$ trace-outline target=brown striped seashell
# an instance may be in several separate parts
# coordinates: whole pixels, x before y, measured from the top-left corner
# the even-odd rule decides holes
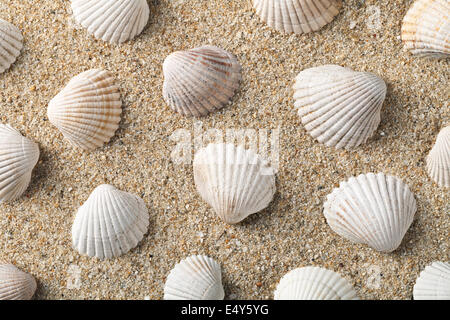
[[[18,268],[11,264],[3,262],[0,262],[0,300],[30,300],[36,291],[37,285],[34,277],[29,274],[18,269]]]

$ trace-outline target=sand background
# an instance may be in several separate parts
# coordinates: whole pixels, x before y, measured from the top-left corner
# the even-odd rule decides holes
[[[259,20],[250,1],[200,0],[172,1],[150,1],[150,21],[140,36],[119,46],[96,40],[73,22],[69,1],[39,0],[0,0],[0,17],[22,29],[25,48],[11,69],[0,75],[0,97],[1,123],[8,123],[39,144],[41,155],[28,189],[21,199],[0,205],[0,259],[6,259],[35,276],[38,282],[36,299],[162,299],[165,277],[179,260],[193,254],[206,254],[216,259],[222,267],[226,299],[271,299],[280,277],[291,269],[309,265],[321,266],[338,272],[352,283],[362,299],[410,299],[416,278],[425,266],[436,260],[449,261],[449,191],[430,181],[425,170],[425,159],[441,127],[449,122],[448,61],[415,58],[403,49],[399,35],[402,19],[413,0],[346,0],[339,16],[319,32],[303,35],[286,35],[271,29]],[[162,99],[162,62],[172,52],[206,44],[217,45],[235,54],[243,67],[243,81],[231,104],[219,112],[202,119],[204,129],[248,128],[269,129],[280,127],[280,162],[275,199],[268,208],[233,226],[225,225],[195,191],[191,165],[175,165],[169,156],[176,143],[168,139],[176,129],[193,130],[193,120],[174,113]],[[330,63],[379,74],[388,85],[388,94],[383,107],[381,124],[372,138],[354,151],[335,150],[317,143],[306,132],[293,108],[292,87],[294,76],[303,69]],[[363,245],[353,244],[334,233],[328,226],[322,213],[324,199],[340,181],[361,173],[380,171],[400,177],[414,192],[418,207],[414,221],[399,249],[390,254],[379,253]],[[123,101],[122,121],[116,135],[109,144],[91,153],[73,149],[46,117],[47,104],[74,75],[91,68],[104,68],[115,73]],[[150,229],[138,247],[119,258],[103,261],[79,255],[71,246],[71,227],[76,211],[97,185],[108,182],[123,190],[140,195],[149,207]],[[373,12],[370,5],[380,8],[381,29],[375,30],[366,24]],[[74,269],[80,272],[80,288],[68,289]]]

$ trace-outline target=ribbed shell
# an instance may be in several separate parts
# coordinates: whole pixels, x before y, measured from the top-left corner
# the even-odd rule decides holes
[[[423,56],[427,56],[437,58],[444,58],[449,57],[450,53],[450,0],[417,0],[410,8],[403,20],[401,31],[401,38],[406,48],[416,55]]]
[[[380,113],[386,94],[386,85],[384,81],[374,74],[367,72],[356,72],[350,69],[334,65],[326,65],[318,67],[307,69],[299,73],[295,80],[294,91],[295,107],[298,108],[298,113],[305,128],[312,137],[330,147],[352,149],[367,141],[374,133],[380,122]]]
[[[222,285],[220,265],[216,261],[209,257],[201,255],[194,255],[183,260],[172,269],[167,278],[164,289],[164,300],[223,300],[224,296],[224,290]]]
[[[277,300],[359,300],[359,299],[352,285],[338,274],[332,271],[318,267],[305,267],[292,270],[282,277],[278,285],[274,294],[274,299]]]
[[[121,103],[118,87],[114,82],[113,74],[108,71],[97,69],[92,69],[78,75],[70,80],[66,87],[50,101],[47,112],[50,122],[58,128],[72,145],[87,150],[91,150],[101,146],[110,140],[119,126],[121,111]]]
[[[375,173],[362,174],[357,177],[352,177],[347,181],[341,182],[339,188],[335,188],[332,193],[327,196],[327,200],[324,205],[324,214],[329,225],[336,233],[353,242],[366,244],[379,251],[390,252],[398,247],[411,224],[416,210],[416,202],[412,193],[407,185],[397,178],[380,173]]]
[[[222,49],[214,46],[204,46],[184,51],[176,51],[169,55],[165,60],[163,66],[164,79],[163,92],[163,96],[167,104],[175,111],[187,116],[193,116],[197,117],[204,116],[216,110],[221,109],[224,105],[230,101],[238,87],[241,76],[241,66],[237,60],[233,55]]]
[[[136,195],[118,190],[113,186],[104,184],[97,187],[91,194],[88,199],[78,210],[72,228],[72,240],[74,248],[82,254],[102,259],[115,257],[126,253],[137,245],[147,231],[149,223],[149,216],[148,211],[143,200]]]
[[[14,200],[20,197],[25,191],[30,183],[32,171],[38,160],[40,154],[38,145],[30,140],[24,137],[15,129],[8,125],[0,124],[0,202]]]
[[[146,0],[72,0],[71,5],[75,19],[81,25],[86,28],[88,32],[96,38],[113,43],[121,43],[125,41],[130,40],[141,33],[148,21],[149,17],[149,7]]]
[[[17,57],[18,57],[23,46],[23,38],[21,32],[18,28],[6,21],[0,18],[0,74],[6,70],[15,62]]]
[[[434,262],[425,268],[420,274],[414,286],[413,292],[413,296],[415,300],[450,300],[450,263],[446,262]]]
[[[427,158],[427,171],[430,177],[440,186],[446,187],[450,187],[450,125],[441,130],[437,137],[435,144],[431,150]]]
[[[267,207],[272,200],[276,189],[274,171],[260,156],[250,150],[246,150],[241,146],[236,147],[231,144],[222,144],[210,144],[196,153],[193,165],[195,183],[198,191],[203,199],[212,206],[218,216],[228,224],[234,224],[241,221],[251,214],[258,212]]]
[[[341,0],[253,0],[254,7],[261,20],[267,23],[267,25],[281,32],[301,34],[319,30],[324,26],[332,21],[339,12],[342,5]]]
[[[20,270],[12,264],[0,263],[0,300],[30,300],[34,294],[36,290],[37,285],[35,280],[33,276]]]

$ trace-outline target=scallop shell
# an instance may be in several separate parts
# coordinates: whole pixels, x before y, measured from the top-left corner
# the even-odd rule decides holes
[[[38,160],[40,154],[38,145],[30,140],[24,137],[15,129],[8,125],[0,124],[0,202],[14,200],[20,197],[25,191],[30,183],[32,171]]]
[[[87,200],[78,210],[72,228],[72,240],[74,248],[83,254],[101,259],[116,257],[126,253],[137,245],[147,231],[149,223],[149,215],[144,201],[136,195],[118,190],[113,186],[104,184],[97,187],[91,194]]]
[[[425,268],[420,274],[414,286],[413,292],[413,296],[415,300],[450,300],[450,263],[446,262],[434,262]]]
[[[319,30],[324,26],[332,21],[339,12],[342,5],[341,0],[253,0],[253,5],[261,19],[269,26],[281,32],[301,34]]]
[[[450,126],[446,126],[438,135],[435,144],[431,150],[427,158],[427,170],[429,175],[439,186],[450,187]]]
[[[50,122],[58,128],[72,145],[87,150],[91,150],[100,146],[109,141],[119,126],[121,111],[122,113],[120,95],[117,85],[115,85],[113,75],[108,71],[97,69],[92,69],[78,75],[70,80],[66,87],[50,101],[47,112]]]
[[[194,176],[194,180],[198,191],[203,199],[212,206],[218,216],[228,224],[234,224],[241,221],[251,214],[258,212],[267,207],[272,200],[276,189],[274,171],[259,155],[250,150],[246,150],[241,146],[236,147],[232,144],[210,144],[205,148],[201,149],[196,153],[193,164]]]
[[[305,128],[312,137],[330,147],[350,149],[356,147],[365,142],[373,135],[380,122],[380,113],[387,90],[385,82],[374,74],[367,72],[356,72],[350,69],[334,65],[326,65],[318,67],[307,69],[299,73],[295,80],[294,91],[295,107],[298,108],[298,113]]]
[[[416,209],[416,202],[413,194],[407,185],[397,178],[380,173],[361,174],[357,177],[352,177],[347,181],[341,182],[339,188],[335,188],[332,193],[327,196],[327,200],[324,205],[324,215],[330,227],[341,236],[353,242],[366,244],[379,251],[386,252],[392,252],[399,246],[406,232],[412,223]]]
[[[72,0],[71,5],[76,22],[87,28],[88,33],[92,34],[95,38],[114,43],[121,43],[132,39],[141,33],[148,22],[150,10],[146,0]]]
[[[36,290],[37,286],[36,282],[33,276],[20,270],[12,264],[2,263],[0,265],[0,300],[30,300],[34,294]]]
[[[6,70],[15,62],[17,57],[19,56],[20,52],[23,47],[23,38],[20,30],[16,27],[8,22],[4,20],[0,19],[0,74]]]
[[[274,299],[277,300],[359,300],[359,299],[352,285],[338,274],[332,271],[323,268],[310,266],[292,270],[282,277],[278,285],[274,294]]]
[[[222,278],[220,266],[216,261],[209,257],[201,255],[194,255],[183,260],[172,269],[167,278],[164,289],[164,300],[224,300],[224,291],[221,279]]]
[[[167,104],[175,111],[187,116],[191,116],[200,117],[222,108],[233,96],[238,87],[241,76],[241,66],[237,60],[233,55],[222,49],[214,46],[205,46],[183,51],[177,51],[172,53],[165,60],[163,66],[164,79],[163,92],[163,96]]]
[[[401,37],[405,47],[415,55],[432,57],[437,58],[444,58],[449,57],[450,53],[450,1],[446,0],[417,0],[410,8],[403,20],[401,31]]]

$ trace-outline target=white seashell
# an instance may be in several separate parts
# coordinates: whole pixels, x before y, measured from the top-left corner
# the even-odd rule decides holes
[[[357,177],[352,177],[347,181],[341,182],[339,188],[335,188],[332,193],[327,196],[327,200],[324,205],[324,215],[331,228],[341,236],[353,242],[366,244],[379,251],[386,252],[394,251],[400,244],[413,219],[416,209],[416,202],[413,194],[407,185],[397,178],[380,173],[375,173],[362,174]]]
[[[15,62],[17,57],[18,57],[23,46],[23,38],[20,30],[16,27],[8,22],[4,20],[0,19],[0,74],[6,70]]]
[[[274,171],[259,155],[250,150],[246,150],[241,146],[236,147],[232,144],[222,144],[210,144],[205,148],[199,150],[196,154],[194,158],[193,168],[194,172],[194,180],[198,191],[203,199],[212,206],[218,216],[228,224],[234,224],[241,221],[251,214],[258,212],[267,207],[272,200],[276,189]]]
[[[104,184],[97,187],[91,194],[87,200],[78,210],[72,228],[72,240],[74,248],[82,254],[102,259],[115,257],[126,253],[137,245],[147,231],[149,223],[149,215],[144,201],[136,195],[118,190],[113,186]]]
[[[298,113],[305,128],[312,137],[330,147],[350,149],[356,147],[365,142],[373,135],[380,122],[380,113],[386,94],[386,84],[382,79],[372,73],[364,72],[356,72],[350,69],[334,65],[325,65],[318,67],[307,69],[299,73],[295,80],[294,91],[295,107],[298,108]]]
[[[216,261],[209,257],[201,255],[195,255],[187,258],[178,263],[170,272],[166,280],[164,290],[164,300],[224,300],[224,290],[222,285],[220,265]]]
[[[117,85],[115,85],[113,75],[108,71],[97,69],[92,69],[78,75],[70,80],[66,87],[50,101],[47,112],[50,122],[58,128],[72,145],[87,150],[91,150],[100,146],[109,141],[119,126],[121,111],[122,113],[120,95]]]
[[[332,271],[323,268],[310,266],[292,270],[282,277],[278,285],[274,294],[274,299],[277,300],[359,300],[359,299],[352,285],[338,274]]]
[[[450,53],[450,0],[417,0],[410,8],[403,20],[401,31],[401,37],[405,47],[415,55],[432,57],[437,58],[444,58],[449,57]]]
[[[450,263],[446,262],[434,262],[425,268],[420,274],[414,286],[413,293],[414,300],[450,300]]]
[[[36,290],[37,286],[36,282],[33,276],[20,270],[12,264],[4,263],[0,263],[0,300],[30,300],[34,294]]]
[[[14,200],[20,197],[25,191],[30,183],[32,171],[38,160],[40,154],[38,145],[30,140],[24,137],[15,129],[8,125],[0,124],[0,202]]]
[[[339,0],[253,0],[253,5],[262,21],[266,22],[269,26],[281,32],[301,34],[319,30],[324,26],[332,21],[339,11],[343,3]]]
[[[439,186],[450,187],[450,125],[441,130],[436,139],[436,141],[427,158],[427,170],[429,175]]]
[[[183,51],[176,51],[169,55],[165,60],[163,66],[164,79],[163,92],[163,96],[167,104],[175,111],[187,116],[193,116],[197,117],[206,115],[209,113],[222,108],[233,96],[238,87],[241,76],[241,66],[237,60],[233,55],[222,49],[214,46],[205,46]]]
[[[71,5],[75,19],[81,25],[86,28],[88,32],[96,38],[113,43],[121,43],[132,39],[141,33],[148,22],[150,10],[146,0],[72,0]]]

